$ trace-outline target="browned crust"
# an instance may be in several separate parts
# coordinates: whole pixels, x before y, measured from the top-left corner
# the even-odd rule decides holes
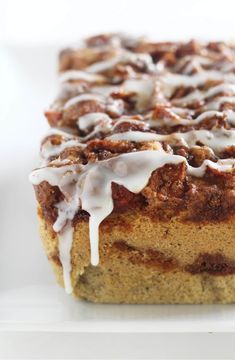
[[[184,163],[177,165],[165,165],[164,167],[153,172],[148,184],[139,194],[134,194],[122,186],[112,183],[112,195],[114,202],[114,208],[113,213],[125,213],[131,209],[135,209],[141,211],[146,215],[155,220],[159,220],[167,221],[173,217],[180,216],[182,221],[201,222],[221,222],[226,220],[233,216],[235,209],[235,194],[233,189],[234,175],[217,172],[208,169],[207,174],[203,179],[192,178],[187,176]],[[35,187],[37,199],[42,209],[43,216],[48,223],[53,223],[56,219],[57,214],[56,205],[60,200],[62,196],[58,188],[52,186],[45,181]],[[82,218],[89,218],[85,211],[78,211],[76,216],[74,222],[78,221]]]

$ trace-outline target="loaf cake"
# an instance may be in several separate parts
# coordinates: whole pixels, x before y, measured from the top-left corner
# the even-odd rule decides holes
[[[58,283],[77,298],[102,303],[172,304],[227,303],[235,302],[235,139],[235,46],[229,43],[217,42],[153,42],[143,38],[134,39],[120,34],[94,36],[84,41],[80,48],[69,48],[62,51],[59,57],[59,92],[54,102],[45,113],[50,128],[41,144],[41,166],[33,171],[30,176],[37,198],[41,238],[48,258],[54,270]]]

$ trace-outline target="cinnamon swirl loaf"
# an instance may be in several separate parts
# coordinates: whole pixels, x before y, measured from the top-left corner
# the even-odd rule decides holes
[[[41,166],[29,175],[36,192],[41,235],[47,256],[52,265],[59,283],[77,298],[106,303],[235,303],[235,75],[235,45],[221,42],[151,42],[143,38],[133,39],[117,34],[96,36],[86,40],[81,48],[62,50],[59,59],[59,71],[60,89],[55,101],[45,114],[51,128],[41,144]]]

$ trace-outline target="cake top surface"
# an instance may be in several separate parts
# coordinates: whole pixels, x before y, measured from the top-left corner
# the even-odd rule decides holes
[[[42,156],[46,161],[61,157],[76,160],[85,164],[91,161],[103,160],[121,153],[159,148],[177,155],[184,155],[191,165],[199,167],[206,158],[215,162],[221,159],[234,158],[235,94],[235,45],[220,42],[202,43],[193,40],[187,43],[177,42],[154,43],[143,39],[134,39],[118,34],[97,36],[87,39],[81,48],[67,49],[60,53],[59,69],[60,90],[56,100],[46,112],[46,117],[54,130],[42,142]]]

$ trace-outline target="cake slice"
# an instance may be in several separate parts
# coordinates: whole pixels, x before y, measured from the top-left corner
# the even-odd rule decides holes
[[[193,41],[186,43],[156,43],[143,39],[132,39],[120,34],[95,36],[88,39],[80,49],[66,49],[60,55],[59,67],[60,91],[55,101],[45,114],[51,128],[41,144],[42,165],[29,176],[36,192],[41,236],[47,256],[52,265],[59,283],[77,298],[104,303],[165,303],[235,303],[235,169],[235,47],[221,42],[204,44]]]

